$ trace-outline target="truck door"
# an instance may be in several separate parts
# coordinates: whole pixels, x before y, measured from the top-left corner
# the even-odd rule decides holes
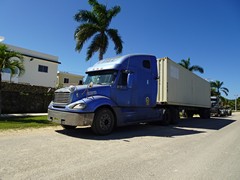
[[[150,109],[156,105],[157,85],[157,72],[153,70],[155,65],[150,60],[141,58],[134,61],[134,66],[132,65],[130,70],[125,70],[121,71],[118,80],[117,85],[115,91],[114,100],[115,98],[117,104],[121,107],[122,113],[126,121],[136,121],[152,117],[151,116]],[[156,59],[152,59],[153,62]],[[129,79],[130,75],[132,77]]]
[[[114,89],[112,96],[119,108],[121,112],[122,118],[122,119],[125,123],[135,121],[139,120],[138,119],[137,107],[134,106],[136,105],[135,98],[135,94],[136,88],[135,84],[136,80],[136,75],[132,70],[131,74],[132,78],[132,83],[131,87],[129,86],[128,85],[128,79],[130,72],[128,71],[122,70],[120,72],[116,87]]]
[[[139,64],[137,74],[137,83],[135,83],[136,89],[134,94],[135,94],[133,101],[134,101],[136,106],[139,107],[144,107],[144,108],[148,107],[152,107],[156,105],[157,84],[157,80],[156,79],[157,75],[154,71],[154,66],[151,59],[142,59],[142,61],[139,61]]]
[[[124,107],[131,107],[133,106],[132,95],[132,89],[127,86],[128,72],[123,70],[123,71],[120,72],[119,79],[118,79],[116,91],[115,96],[116,102],[119,106]]]

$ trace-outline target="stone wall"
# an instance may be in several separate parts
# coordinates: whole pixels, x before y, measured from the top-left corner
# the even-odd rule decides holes
[[[3,114],[16,113],[46,113],[49,103],[52,101],[55,89],[54,88],[50,88],[38,86],[34,86],[21,84],[10,83],[2,82],[2,112]]]

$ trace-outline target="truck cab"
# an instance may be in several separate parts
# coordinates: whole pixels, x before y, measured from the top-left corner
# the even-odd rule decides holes
[[[139,121],[156,119],[160,116],[160,112],[152,107],[156,107],[157,85],[157,74],[156,57],[151,55],[125,55],[127,56],[116,57],[99,61],[93,66],[86,70],[87,77],[83,85],[76,86],[72,86],[56,90],[54,99],[50,104],[48,110],[48,119],[60,124],[67,129],[74,128],[77,126],[91,126],[93,131],[97,134],[107,134],[111,132],[115,126],[119,126],[134,123]]]
[[[216,116],[214,117],[221,116],[226,116],[227,111],[221,106],[221,99],[217,96],[211,96],[211,106],[210,113],[211,111],[211,116]]]

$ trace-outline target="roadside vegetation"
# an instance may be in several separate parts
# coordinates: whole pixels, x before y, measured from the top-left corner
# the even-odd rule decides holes
[[[58,124],[53,123],[47,120],[47,116],[36,116],[32,117],[0,117],[0,131],[8,130],[13,129],[20,129],[35,128],[39,128],[53,126],[57,126]]]
[[[211,87],[211,95],[217,96],[221,96],[221,92],[222,92],[227,96],[228,96],[229,90],[225,87],[223,87],[224,82],[221,82],[217,80],[215,81],[210,83]]]
[[[9,72],[11,75],[11,77],[15,75],[19,75],[18,76],[22,75],[25,71],[25,69],[23,63],[23,57],[20,53],[7,49],[9,48],[5,45],[0,43],[0,113],[1,115],[2,107],[2,94],[1,96],[2,88],[2,72]]]

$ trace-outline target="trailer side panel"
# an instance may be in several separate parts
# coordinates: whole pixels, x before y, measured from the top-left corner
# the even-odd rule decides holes
[[[166,57],[157,60],[159,78],[158,81],[158,87],[157,104],[165,104],[183,106],[199,107],[210,108],[211,104],[210,99],[210,83],[195,74],[184,68],[170,59]]]

